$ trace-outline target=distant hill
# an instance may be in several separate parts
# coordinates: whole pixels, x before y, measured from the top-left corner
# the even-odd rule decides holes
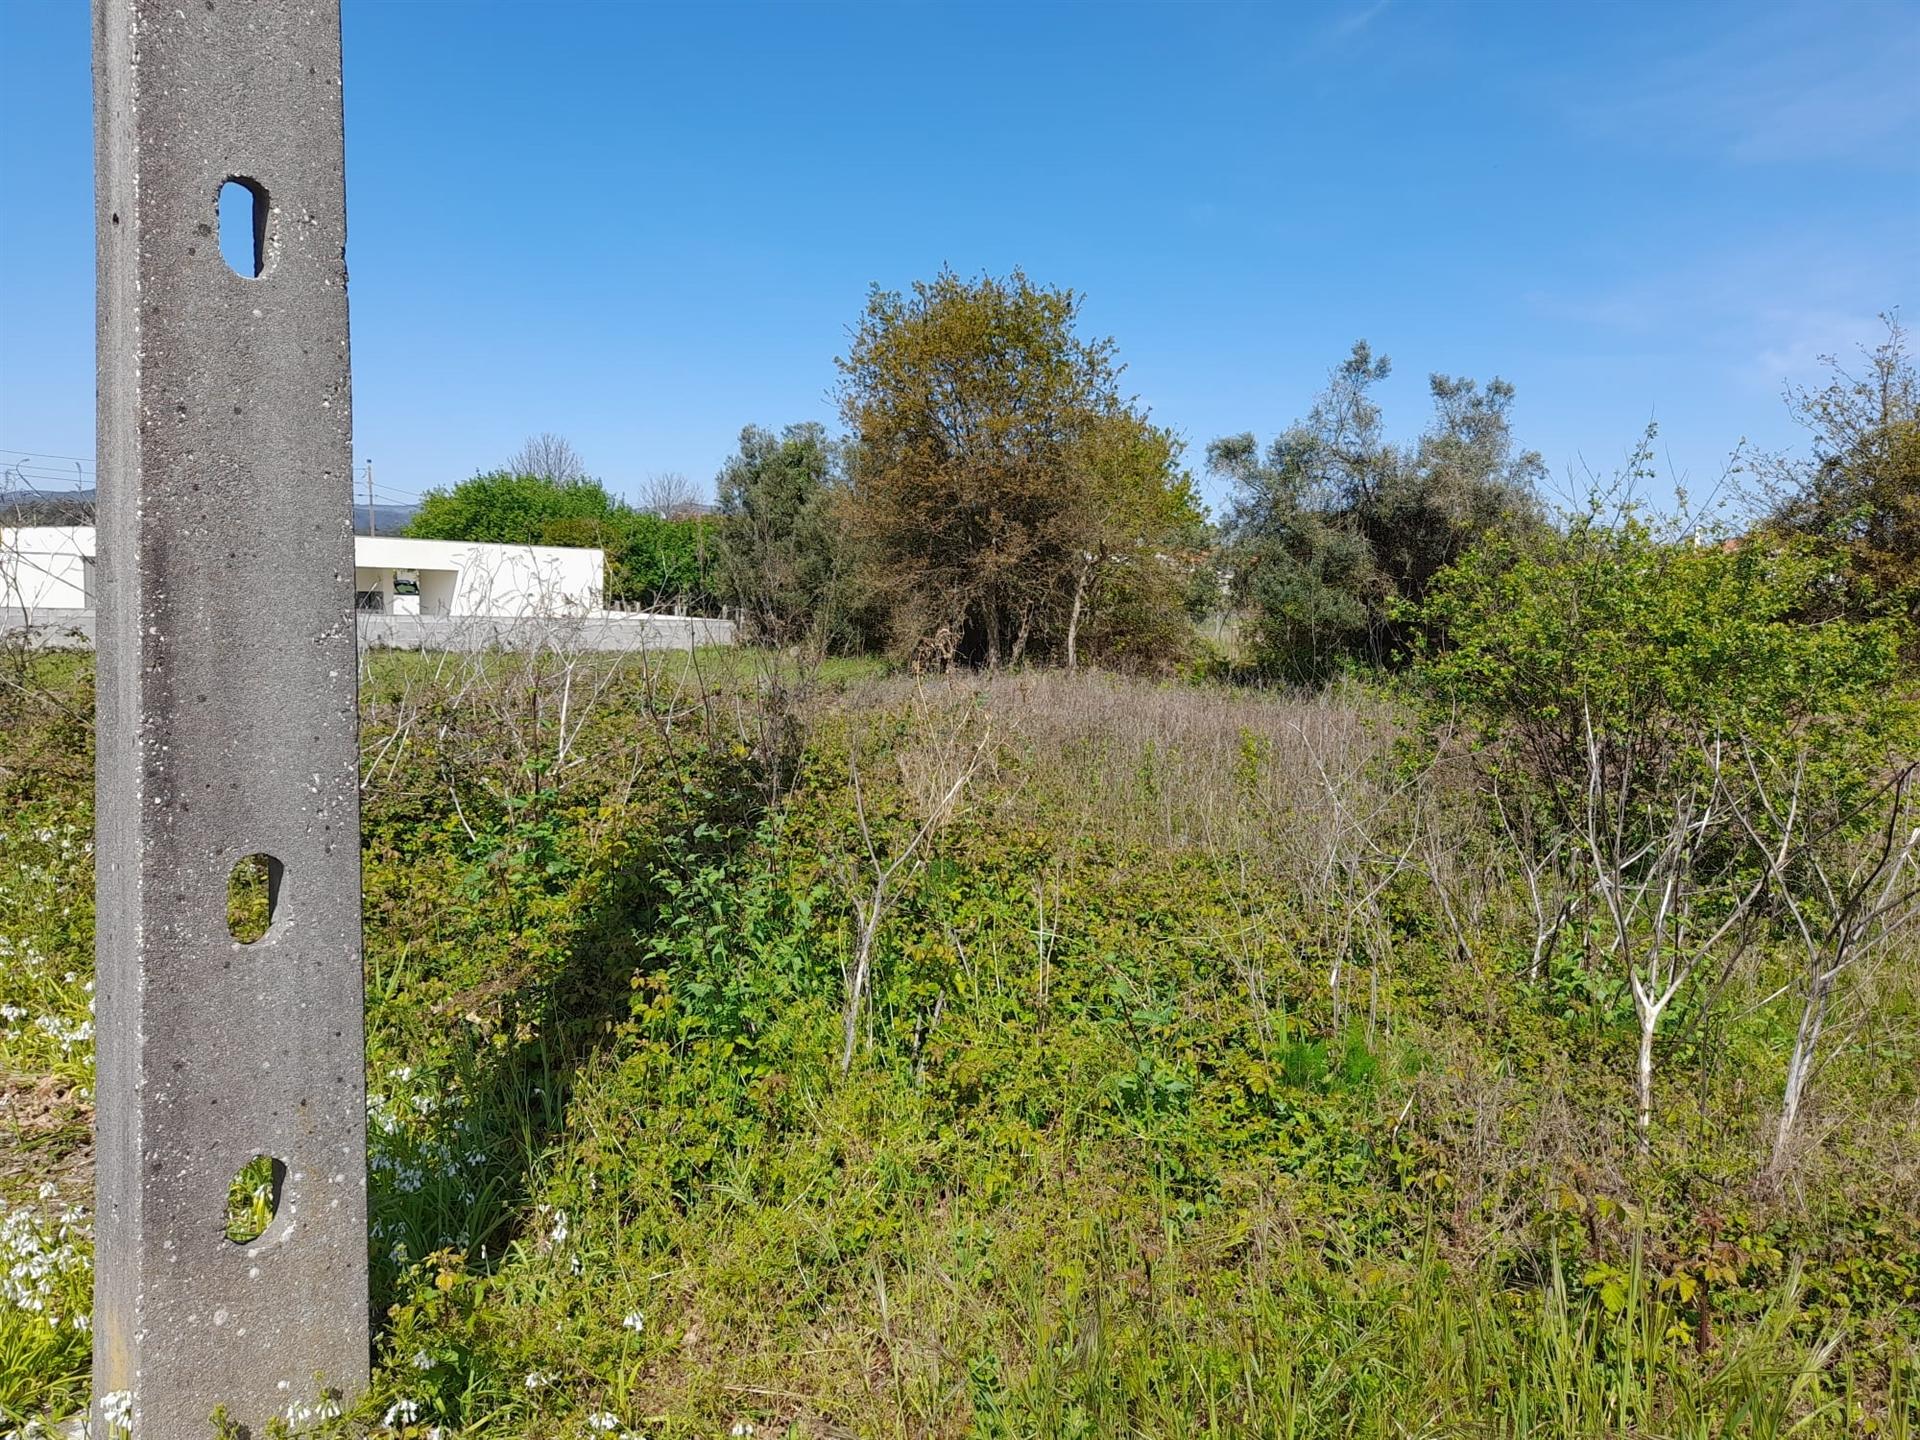
[[[354,532],[359,535],[399,536],[417,512],[418,506],[403,506],[354,504]],[[370,529],[369,514],[370,507],[372,524]]]
[[[42,525],[86,525],[94,523],[95,491],[89,488],[65,491],[45,491],[23,490],[0,491],[0,524],[19,526]]]

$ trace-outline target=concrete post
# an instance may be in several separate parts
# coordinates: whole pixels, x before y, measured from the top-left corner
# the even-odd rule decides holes
[[[217,1406],[258,1437],[274,1415],[311,1416],[363,1389],[368,1367],[367,1242],[349,388],[338,0],[95,0],[99,416],[97,1171],[94,1435],[203,1440]],[[255,1157],[269,1157],[277,1201],[268,1227],[246,1244],[227,1238],[229,1183]],[[248,944],[229,933],[229,880],[244,857],[270,878],[266,933]],[[222,255],[221,223],[245,225],[251,209],[251,262],[232,269]]]

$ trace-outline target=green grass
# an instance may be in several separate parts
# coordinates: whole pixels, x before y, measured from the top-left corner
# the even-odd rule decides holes
[[[1357,690],[1294,698],[1037,676],[927,689],[856,664],[823,678],[798,713],[768,706],[763,657],[686,658],[592,674],[566,663],[392,655],[365,677],[365,871],[376,1385],[332,1433],[415,1436],[916,1436],[1903,1436],[1920,1430],[1914,970],[1903,957],[1823,1076],[1823,1135],[1785,1195],[1757,1183],[1788,1010],[1759,1003],[1777,980],[1764,966],[1729,978],[1725,1004],[1670,1032],[1654,1151],[1639,1154],[1625,1116],[1631,1019],[1575,946],[1530,982],[1520,901],[1492,882],[1444,926],[1430,875],[1395,878],[1361,928],[1323,842],[1333,829],[1311,757],[1349,776],[1343,803],[1393,817],[1402,731],[1392,701]],[[85,751],[0,783],[0,1081],[0,1268],[32,1281],[0,1292],[0,1414],[15,1422],[71,1413],[85,1398],[87,1157],[91,868]],[[875,855],[899,854],[954,757],[991,725],[993,758],[890,901],[851,1070],[838,1065],[846,975]],[[271,1176],[239,1176],[232,1220],[257,1226],[271,1204]],[[1455,795],[1436,787],[1421,803],[1458,817],[1461,853],[1493,855]],[[9,734],[10,754],[67,754],[51,723]],[[554,696],[569,682],[578,725],[563,746]],[[84,671],[45,681],[84,704]]]

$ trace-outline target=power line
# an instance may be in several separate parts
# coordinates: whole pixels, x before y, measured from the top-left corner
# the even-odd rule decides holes
[[[39,463],[43,461],[60,460],[79,465],[83,474],[93,472],[96,468],[92,462],[76,457],[60,457],[41,451],[0,447],[0,471],[28,478],[74,480],[75,471]],[[424,492],[411,491],[381,483],[375,487],[381,499],[419,500]]]
[[[0,478],[37,491],[52,485],[83,486],[97,482],[97,467],[91,459],[24,447],[0,447]],[[424,493],[380,483],[370,488],[374,504],[392,507],[416,507],[424,500]],[[77,466],[77,470],[66,469],[67,465]],[[366,503],[356,498],[356,504]]]
[[[85,457],[57,454],[49,451],[28,447],[8,447],[0,446],[0,455],[17,455],[30,459],[42,459],[81,464],[89,469],[94,468],[95,462],[92,456]]]
[[[10,473],[31,474],[47,478],[58,478],[71,482],[77,479],[90,479],[93,473],[78,466],[54,465],[32,459],[11,460],[0,457],[0,468]]]
[[[14,447],[0,446],[0,462],[11,467],[16,464],[35,464],[42,461],[59,462],[63,465],[78,465],[88,472],[97,468],[95,460],[91,457],[60,454],[32,447]]]
[[[70,476],[63,482],[49,481],[46,477],[24,476],[0,468],[0,491],[14,491],[54,499],[79,501],[87,499],[98,492],[92,485],[76,487]]]
[[[90,477],[94,472],[82,470],[77,467],[52,466],[37,462],[0,460],[0,467],[9,471],[28,472],[42,475],[63,477],[70,480],[80,477]]]

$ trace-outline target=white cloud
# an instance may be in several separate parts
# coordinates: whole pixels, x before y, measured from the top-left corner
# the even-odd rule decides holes
[[[1649,58],[1644,74],[1604,98],[1583,100],[1572,107],[1575,121],[1603,134],[1629,133],[1680,147],[1709,149],[1740,163],[1758,164],[1832,160],[1909,169],[1920,156],[1920,34],[1912,8],[1857,4],[1841,7],[1797,7],[1721,30],[1712,42],[1693,50]],[[1742,12],[1713,11],[1729,19]]]
[[[1755,394],[1777,394],[1784,382],[1806,382],[1821,373],[1824,356],[1850,357],[1881,334],[1880,312],[1905,301],[1918,265],[1912,236],[1850,230],[1843,238],[1811,229],[1764,245],[1698,248],[1658,270],[1637,269],[1626,277],[1583,290],[1536,290],[1525,297],[1530,310],[1573,330],[1567,341],[1578,347],[1580,329],[1588,332],[1587,344],[1610,348],[1622,344],[1647,353],[1696,353],[1721,368],[1724,378]]]
[[[1335,18],[1326,28],[1324,34],[1326,39],[1333,42],[1343,41],[1359,33],[1372,23],[1375,18],[1388,8],[1391,0],[1374,0],[1371,4],[1347,12]]]

